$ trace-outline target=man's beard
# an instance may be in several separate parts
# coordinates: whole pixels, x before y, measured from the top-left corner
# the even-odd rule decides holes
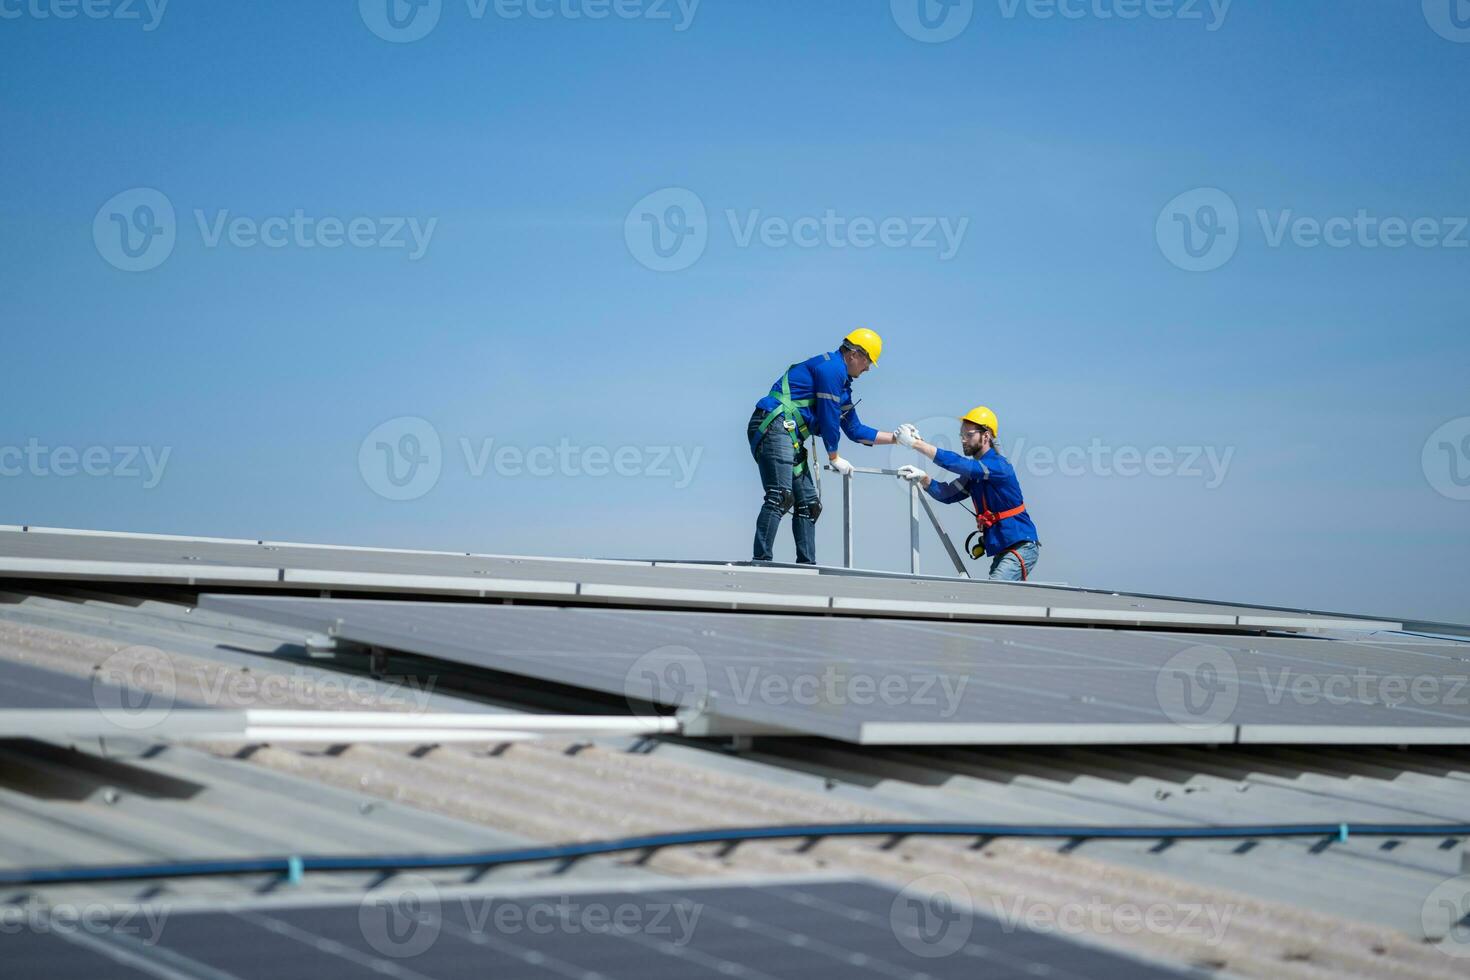
[[[977,458],[983,454],[983,443],[975,446],[973,449],[968,447],[964,447],[964,455],[970,458]]]

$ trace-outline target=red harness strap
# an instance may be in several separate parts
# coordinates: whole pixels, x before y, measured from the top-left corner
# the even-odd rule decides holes
[[[1005,519],[1013,517],[1026,511],[1026,507],[1023,503],[1016,507],[999,512],[990,511],[983,489],[981,489],[981,509],[977,514],[977,525],[982,531]],[[1029,573],[1024,559],[1019,552],[1019,544],[997,556],[997,561],[1006,554],[1013,554],[1021,565],[1022,575],[1021,580],[1025,582]]]
[[[1006,554],[1013,554],[1017,559],[1021,566],[1022,573],[1021,580],[1026,581],[1029,573],[1023,557],[1019,552],[1020,544],[1002,553],[1001,558]]]
[[[981,489],[981,509],[977,514],[977,524],[981,530],[987,529],[1000,521],[1023,513],[1026,509],[1024,502],[1018,506],[998,513],[990,511],[983,489]]]

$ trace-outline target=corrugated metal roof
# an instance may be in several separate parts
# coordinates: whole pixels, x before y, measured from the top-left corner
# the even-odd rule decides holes
[[[290,780],[307,801],[346,791],[354,803],[390,800],[407,824],[393,832],[420,833],[419,820],[444,819],[520,839],[578,840],[689,827],[926,817],[997,821],[1176,823],[1311,820],[1463,820],[1470,811],[1470,773],[1461,750],[1198,748],[880,749],[813,740],[757,740],[740,748],[691,741],[606,739],[592,744],[553,740],[488,751],[448,746],[427,752],[362,745],[335,751],[218,745],[168,749],[166,777],[225,788],[208,808],[205,796],[140,795],[119,807],[97,800],[44,801],[46,806],[77,806],[85,819],[54,821],[38,838],[50,852],[100,831],[103,845],[137,856],[168,845],[291,847],[293,829],[271,827],[270,791],[232,787],[224,772]],[[747,844],[730,853],[711,847],[660,852],[646,870],[667,874],[804,873],[834,869],[903,884],[937,873],[958,881],[982,908],[1098,911],[1080,927],[1080,936],[1174,962],[1202,964],[1250,977],[1459,976],[1461,963],[1426,945],[1420,917],[1434,888],[1460,871],[1464,841],[1351,839],[1344,843],[1300,842],[1087,842],[1079,846],[1003,840],[983,844],[915,838],[898,842],[827,840],[811,846],[787,843]],[[179,599],[31,585],[0,598],[0,657],[83,673],[112,652],[141,643],[167,651],[188,683],[246,704],[249,692],[228,679],[284,677],[283,706],[310,706],[330,692],[333,707],[360,704],[340,686],[352,664],[313,661],[298,631],[204,613]],[[451,710],[528,709],[524,697],[567,698],[566,692],[528,692],[444,671],[429,692],[401,680],[379,683],[368,698],[374,707],[423,695],[426,703]],[[1120,929],[1120,909],[1187,910],[1230,913],[1218,935],[1190,930],[1177,917],[1167,929]],[[294,816],[355,846],[371,843],[352,813],[327,807]],[[0,805],[0,837],[24,839],[38,818]],[[43,757],[37,779],[76,783]],[[200,777],[199,758],[226,768]],[[239,887],[200,881],[197,888]]]

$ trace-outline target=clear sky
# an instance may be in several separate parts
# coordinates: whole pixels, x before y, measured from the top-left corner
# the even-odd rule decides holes
[[[747,558],[760,489],[743,433],[753,403],[789,363],[833,347],[855,325],[879,329],[887,343],[881,365],[857,383],[862,419],[883,429],[910,420],[936,438],[978,402],[994,407],[1043,539],[1042,578],[1078,584],[1470,622],[1470,100],[1470,3],[1204,0],[801,0],[462,0],[206,3],[195,0],[0,0],[0,325],[0,522],[552,555]],[[906,502],[895,480],[868,476],[857,487],[859,563],[907,568]],[[839,562],[840,495],[829,482],[819,557]],[[847,447],[859,466],[914,461],[901,451]],[[942,571],[942,551],[925,529],[925,570]],[[952,506],[943,518],[960,539],[974,522]]]

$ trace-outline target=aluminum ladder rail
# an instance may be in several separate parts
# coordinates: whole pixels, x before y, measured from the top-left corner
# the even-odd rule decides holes
[[[909,481],[910,566],[912,574],[920,574],[920,562],[919,515],[921,508],[930,521],[958,575],[966,578],[970,577],[953,542],[940,524],[927,496],[917,482]],[[854,569],[854,523],[853,482],[856,475],[878,475],[898,477],[898,470],[852,466],[852,473],[843,476],[843,568]],[[823,469],[835,472],[829,463]]]

